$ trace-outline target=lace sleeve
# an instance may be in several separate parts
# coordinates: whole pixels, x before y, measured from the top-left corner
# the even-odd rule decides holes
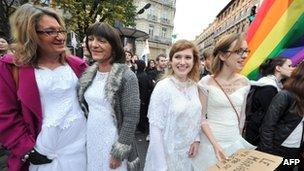
[[[210,77],[210,76],[206,75],[208,76],[203,77],[198,83],[198,87],[200,102],[201,100],[202,110],[202,115],[201,119],[202,117],[201,123],[203,124],[207,124],[207,109],[208,93],[208,87],[207,83]]]
[[[165,125],[165,117],[167,113],[169,104],[168,87],[164,83],[165,80],[158,82],[153,91],[151,97],[148,112],[149,123],[152,125],[156,126],[161,129],[163,129]]]

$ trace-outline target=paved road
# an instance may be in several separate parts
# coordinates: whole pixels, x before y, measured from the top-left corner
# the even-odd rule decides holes
[[[141,161],[141,170],[143,170],[144,164],[146,153],[148,146],[149,143],[145,141],[147,134],[137,133],[136,134],[136,140],[138,148],[140,161]],[[4,155],[4,151],[2,150],[0,150],[0,171],[7,171],[5,165],[6,167],[6,165],[5,161],[7,157]]]

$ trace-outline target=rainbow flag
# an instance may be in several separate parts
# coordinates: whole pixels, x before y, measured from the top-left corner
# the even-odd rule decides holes
[[[264,61],[269,58],[273,58],[283,53],[290,48],[294,48],[304,46],[304,0],[264,0],[254,20],[248,29],[247,34],[247,40],[250,51],[251,49],[251,54],[247,57],[245,65],[241,73],[251,79],[255,79],[258,74],[257,70],[260,65]],[[294,54],[289,56],[295,64],[301,59],[304,59],[300,56],[304,54],[303,49]]]

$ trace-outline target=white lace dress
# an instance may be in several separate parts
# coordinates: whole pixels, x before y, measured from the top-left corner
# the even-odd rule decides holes
[[[39,152],[47,156],[48,158],[54,160],[50,163],[41,165],[32,165],[31,163],[29,170],[34,171],[85,171],[86,169],[85,135],[86,125],[86,120],[77,100],[76,87],[78,79],[77,77],[69,65],[64,65],[51,70],[47,68],[35,69],[35,76],[39,91],[41,103],[43,120],[42,121],[42,128],[37,138],[35,148]]]
[[[199,86],[208,91],[207,114],[207,123],[209,126],[213,135],[224,151],[227,156],[231,155],[239,149],[246,148],[255,148],[242,137],[240,133],[239,128],[238,120],[236,114],[224,93],[220,88],[212,85],[208,85],[207,83],[210,77],[211,76],[207,76],[199,82]],[[200,171],[208,170],[207,168],[217,163],[217,159],[213,147],[203,132],[201,135],[201,143],[199,149],[198,155],[193,161],[196,167],[195,170]],[[245,102],[250,87],[249,85],[243,87],[228,95],[234,105],[239,114],[241,113],[242,107]]]
[[[87,171],[106,171],[113,170],[109,167],[110,165],[110,152],[113,144],[117,141],[118,137],[118,131],[113,119],[114,112],[109,102],[105,98],[105,93],[104,89],[108,75],[108,73],[103,73],[98,71],[91,85],[87,90],[84,95],[86,101],[89,107],[89,111],[87,125],[87,158],[88,162]],[[127,166],[126,161],[123,161],[121,166],[114,170],[119,171],[127,171]]]
[[[160,171],[164,170],[175,171],[185,171],[192,170],[192,165],[188,156],[188,152],[191,144],[197,139],[200,131],[201,111],[201,104],[199,100],[197,85],[192,82],[180,82],[172,76],[164,79],[162,81],[158,82],[152,94],[149,107],[148,114],[150,125],[150,143],[148,149],[144,171]]]

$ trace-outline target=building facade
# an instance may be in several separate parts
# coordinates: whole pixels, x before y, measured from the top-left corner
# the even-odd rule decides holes
[[[147,9],[146,9],[144,13],[137,15],[136,20],[136,29],[143,31],[149,34],[149,38],[148,41],[150,54],[149,55],[149,59],[154,59],[159,54],[169,54],[169,48],[171,45],[171,36],[173,31],[174,19],[176,7],[176,0],[134,0],[135,5],[136,5],[138,10],[142,9],[148,2],[152,5]],[[142,55],[146,46],[147,48],[146,42],[142,40],[136,40],[135,44],[136,44],[136,53],[140,58]]]
[[[255,5],[257,12],[262,0],[231,0],[218,14],[213,22],[209,24],[209,26],[203,30],[203,32],[198,36],[196,38],[194,42],[198,47],[201,55],[204,50],[214,48],[215,43],[223,36],[227,34],[232,33],[246,32],[250,23],[249,18],[252,9]]]

